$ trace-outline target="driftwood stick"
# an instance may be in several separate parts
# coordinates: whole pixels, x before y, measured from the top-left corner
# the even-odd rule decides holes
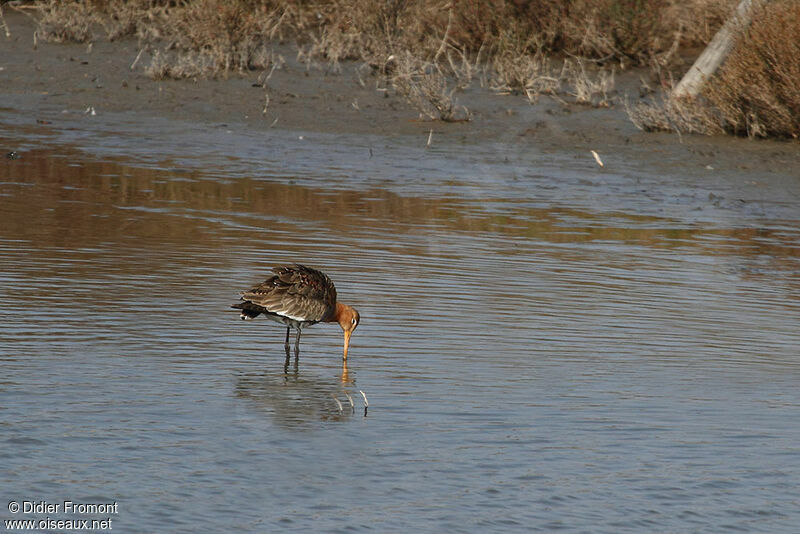
[[[749,24],[754,0],[741,0],[734,15],[726,21],[722,28],[718,31],[699,57],[673,90],[672,95],[676,97],[697,97],[705,81],[710,78],[724,61],[735,45],[736,29],[740,24],[745,25]]]

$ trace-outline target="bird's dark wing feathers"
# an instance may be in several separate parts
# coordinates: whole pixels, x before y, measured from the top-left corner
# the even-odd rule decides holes
[[[296,320],[317,322],[325,319],[335,310],[336,298],[336,291],[333,283],[328,276],[320,271],[302,265],[296,264],[292,266],[284,266],[273,268],[275,274],[262,283],[249,290],[242,293],[242,300],[262,307],[268,312],[291,318]]]

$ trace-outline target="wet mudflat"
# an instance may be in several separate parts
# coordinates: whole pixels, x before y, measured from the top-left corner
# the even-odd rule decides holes
[[[800,520],[797,483],[800,478],[800,181],[788,173],[687,168],[668,154],[637,161],[634,149],[600,169],[588,154],[537,150],[510,138],[477,146],[452,143],[424,148],[424,140],[280,131],[197,130],[191,124],[155,121],[142,136],[117,116],[100,135],[75,128],[17,129],[0,144],[18,150],[22,159],[0,161],[0,450],[3,499],[119,503],[112,527],[124,532],[408,531],[792,532]],[[340,298],[362,312],[346,370],[341,363],[341,331],[334,325],[317,325],[304,331],[299,362],[284,368],[283,329],[263,318],[243,323],[229,307],[238,291],[264,279],[270,266],[294,260],[322,268],[335,280]],[[46,515],[3,513],[0,517],[42,518]]]

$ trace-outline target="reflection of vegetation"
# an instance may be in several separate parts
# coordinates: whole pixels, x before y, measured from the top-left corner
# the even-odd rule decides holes
[[[104,242],[135,241],[138,247],[160,247],[172,242],[186,247],[196,242],[228,244],[260,242],[269,231],[281,235],[306,234],[325,230],[346,244],[357,238],[384,235],[459,232],[494,236],[531,238],[554,243],[574,243],[600,241],[624,242],[664,248],[689,247],[719,252],[729,249],[737,254],[767,254],[796,260],[800,255],[791,240],[757,228],[712,229],[699,227],[688,228],[670,219],[624,213],[596,213],[560,207],[538,208],[522,205],[509,198],[482,198],[473,200],[456,197],[402,196],[380,188],[361,191],[320,189],[269,181],[242,179],[223,182],[207,179],[201,171],[173,172],[83,160],[78,153],[61,157],[30,151],[18,165],[0,166],[0,181],[25,185],[3,185],[1,191],[12,198],[0,215],[0,235],[11,239],[28,238],[38,246],[91,247]],[[409,255],[425,252],[418,250],[408,250]]]

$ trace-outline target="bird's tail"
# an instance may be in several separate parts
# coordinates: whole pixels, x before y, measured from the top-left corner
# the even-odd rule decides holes
[[[244,301],[231,305],[231,308],[241,310],[240,317],[243,320],[251,320],[261,314],[260,310],[256,309],[256,306],[251,303],[247,301]]]

